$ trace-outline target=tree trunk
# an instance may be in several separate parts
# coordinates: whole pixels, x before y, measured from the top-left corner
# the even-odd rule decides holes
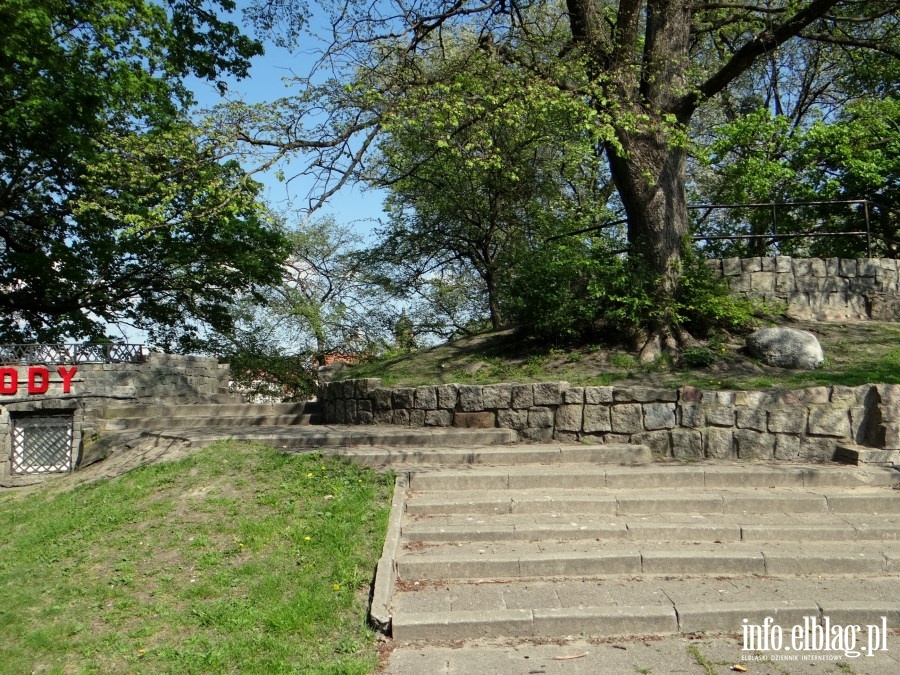
[[[502,318],[499,300],[499,292],[495,276],[492,270],[488,269],[483,277],[487,287],[489,311],[492,329],[496,331],[502,329]]]
[[[624,155],[610,148],[609,155],[611,173],[624,206],[628,220],[628,236],[633,256],[638,256],[646,268],[659,278],[657,294],[662,309],[669,305],[668,301],[678,288],[683,248],[690,233],[690,223],[685,194],[685,153],[683,149],[669,145],[664,130],[660,131],[620,135]],[[689,338],[674,325],[674,317],[664,311],[653,325],[649,325],[641,353],[642,360],[651,360],[659,356],[663,349],[675,348]]]

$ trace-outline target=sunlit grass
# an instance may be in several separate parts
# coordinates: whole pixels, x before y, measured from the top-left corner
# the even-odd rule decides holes
[[[89,484],[67,491],[61,486],[0,495],[0,640],[0,670],[4,673],[369,673],[378,665],[373,635],[364,622],[371,575],[380,553],[389,507],[392,478],[317,455],[283,455],[271,448],[243,443],[218,443],[181,461],[137,469],[116,479]]]

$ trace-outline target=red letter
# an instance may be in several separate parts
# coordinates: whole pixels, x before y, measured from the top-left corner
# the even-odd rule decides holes
[[[42,394],[47,392],[49,388],[49,372],[47,368],[42,366],[29,367],[28,374],[28,394]],[[37,383],[37,376],[40,376],[40,384]]]
[[[18,387],[18,374],[15,368],[5,367],[0,368],[0,394],[16,394]],[[7,383],[7,377],[9,381]]]
[[[67,369],[63,366],[59,366],[57,370],[60,376],[62,377],[63,393],[70,393],[72,380],[77,371],[77,366],[73,366]]]

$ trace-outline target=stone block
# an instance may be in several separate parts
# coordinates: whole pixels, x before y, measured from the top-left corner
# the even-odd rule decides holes
[[[441,410],[430,410],[426,411],[425,420],[425,426],[448,427],[452,425],[454,413],[449,410],[439,409]]]
[[[767,418],[765,410],[754,408],[737,408],[736,425],[739,429],[749,429],[759,431],[766,431]]]
[[[394,415],[393,410],[389,409],[390,410],[376,411],[373,412],[373,423],[377,425],[389,425],[394,423],[393,417]]]
[[[484,406],[482,392],[482,387],[479,385],[460,385],[459,390],[458,407],[463,411],[478,411],[483,410]]]
[[[816,258],[811,258],[813,259],[809,259],[809,272],[812,276],[819,277],[826,277],[826,265],[824,260]]]
[[[532,384],[534,406],[559,405],[562,401],[562,392],[564,383],[556,382],[544,382]]]
[[[706,457],[713,459],[730,459],[734,457],[734,446],[733,431],[729,429],[710,428],[705,430],[704,434],[705,438],[705,451]]]
[[[519,430],[524,429],[528,427],[528,410],[519,410],[501,409],[497,411],[497,423],[498,427]]]
[[[619,404],[610,407],[610,414],[612,431],[618,433],[632,434],[643,431],[642,410],[640,404]]]
[[[466,412],[458,411],[454,413],[453,422],[453,427],[466,428],[493,428],[495,425],[495,416],[493,412],[482,411],[478,412]]]
[[[585,399],[585,403],[590,404],[610,403],[613,402],[613,387],[586,387],[584,391]]]
[[[776,460],[793,461],[797,461],[800,453],[800,436],[778,434],[775,435],[774,456]]]
[[[357,412],[360,413],[366,412],[371,413],[373,409],[372,404],[370,400],[357,400],[356,403]]]
[[[857,273],[859,277],[875,277],[882,271],[879,259],[874,259],[868,258],[859,260],[857,264]]]
[[[830,277],[835,277],[839,275],[840,269],[840,258],[828,258],[824,260],[826,272],[825,276]]]
[[[357,405],[355,400],[346,400],[345,403],[345,423],[354,424],[356,423]]]
[[[414,406],[415,392],[415,388],[397,388],[393,390],[393,407],[396,409],[412,409]]]
[[[829,399],[832,403],[840,403],[852,405],[857,402],[857,395],[856,388],[842,385],[835,385],[831,387],[831,391]]]
[[[774,258],[775,264],[775,272],[780,273],[790,273],[793,271],[792,260],[791,256],[777,256]]]
[[[809,434],[823,436],[830,436],[844,438],[850,438],[851,432],[848,409],[836,409],[828,407],[810,407],[807,430]]]
[[[776,266],[775,258],[771,257],[763,257],[760,261],[760,268],[762,272],[775,272]]]
[[[579,404],[584,403],[584,387],[570,387],[563,391],[563,403],[568,404]]]
[[[900,423],[894,422],[889,422],[881,424],[881,429],[883,433],[883,448],[887,450],[900,450]]]
[[[612,431],[609,408],[609,406],[603,405],[586,405],[584,409],[583,418],[583,430],[588,433],[605,432]]]
[[[511,403],[512,385],[508,384],[496,384],[482,387],[482,395],[484,407],[494,409],[510,408]]]
[[[706,409],[705,414],[706,424],[713,426],[732,427],[735,423],[735,409],[725,406],[715,406]]]
[[[839,264],[839,273],[841,277],[857,277],[858,268],[856,259],[840,259]]]
[[[567,431],[576,432],[581,431],[584,406],[576,404],[562,405],[558,407],[556,411],[555,424],[557,431]]]
[[[421,386],[416,388],[415,393],[415,406],[417,409],[430,410],[438,409],[438,398],[436,388],[433,386]]]
[[[676,424],[675,411],[675,403],[654,403],[654,404],[643,404],[644,428],[650,431],[674,428]]]
[[[753,276],[759,273],[751,273],[738,276],[725,277],[728,283],[729,288],[732,293],[746,293],[752,291],[752,286],[751,281]]]
[[[793,274],[787,273],[783,274],[775,274],[775,281],[774,290],[778,293],[790,293],[798,290],[795,281]]]
[[[553,440],[553,431],[552,427],[531,428],[529,427],[518,432],[523,439],[536,442],[548,442]]]
[[[404,408],[396,409],[393,411],[392,424],[396,425],[409,426],[410,419],[409,414],[409,410]]]
[[[524,409],[531,408],[534,404],[532,384],[523,384],[521,385],[513,385],[511,389],[511,404],[513,409]]]
[[[341,398],[347,399],[351,399],[355,397],[356,389],[356,384],[354,380],[346,380],[341,383],[342,385]]]
[[[771,272],[757,272],[754,274],[750,275],[750,289],[756,291],[762,291],[768,293],[775,291],[775,274]]]
[[[355,381],[355,398],[360,399],[367,398],[369,392],[382,386],[382,380],[378,378],[361,378],[356,380]]]
[[[737,447],[737,454],[740,459],[771,459],[774,455],[774,438],[771,434],[759,432],[747,429],[740,429],[734,432],[734,440]]]
[[[741,273],[741,262],[740,258],[732,257],[734,258],[727,258],[722,260],[723,274],[726,276],[739,276]]]
[[[452,410],[456,408],[458,397],[458,387],[454,384],[448,384],[446,385],[440,385],[436,387],[439,408]]]
[[[719,259],[707,259],[705,262],[709,270],[716,276],[722,276],[722,261]]]
[[[900,422],[900,385],[896,384],[878,384],[875,389],[882,419],[889,422]]]
[[[533,407],[528,409],[528,428],[552,428],[554,421],[553,411],[545,407]]]
[[[737,391],[735,393],[734,404],[738,406],[761,407],[769,403],[770,401],[769,395],[765,392],[757,391]]]
[[[653,431],[633,434],[631,437],[631,443],[635,444],[646,445],[650,449],[652,454],[657,457],[672,457],[671,437],[668,431]]]
[[[369,425],[373,424],[374,420],[373,413],[370,411],[358,411],[357,416],[357,423],[361,425]]]
[[[701,408],[696,405],[681,405],[678,409],[679,426],[691,428],[699,428],[705,426],[705,417]]]
[[[833,438],[809,437],[800,437],[800,448],[798,460],[802,461],[823,462],[828,462],[832,461],[836,450],[837,440]]]
[[[759,257],[750,258],[742,259],[741,264],[743,274],[744,273],[754,272],[761,271],[761,258]]]
[[[674,457],[677,459],[702,458],[704,455],[702,434],[698,431],[676,429],[671,432],[672,452]]]
[[[638,402],[642,403],[657,402],[674,402],[678,400],[678,390],[668,389],[660,389],[641,387],[632,387],[622,388],[616,387],[614,390],[614,402]]]
[[[699,388],[687,385],[680,390],[680,399],[682,403],[699,403],[701,400],[703,392]]]
[[[392,390],[387,388],[380,388],[369,392],[369,400],[371,401],[373,411],[386,411],[392,409]]]
[[[579,434],[575,432],[567,431],[562,431],[557,428],[554,432],[553,436],[553,440],[565,443],[577,443],[579,440]]]
[[[770,432],[779,433],[800,434],[804,429],[806,424],[806,409],[801,407],[791,407],[793,408],[769,411],[768,416],[768,429]]]

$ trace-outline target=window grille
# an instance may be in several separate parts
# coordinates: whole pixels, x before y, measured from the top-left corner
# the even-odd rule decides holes
[[[12,454],[11,458],[13,474],[30,474],[68,472],[72,470],[73,415],[29,416],[12,417]]]

